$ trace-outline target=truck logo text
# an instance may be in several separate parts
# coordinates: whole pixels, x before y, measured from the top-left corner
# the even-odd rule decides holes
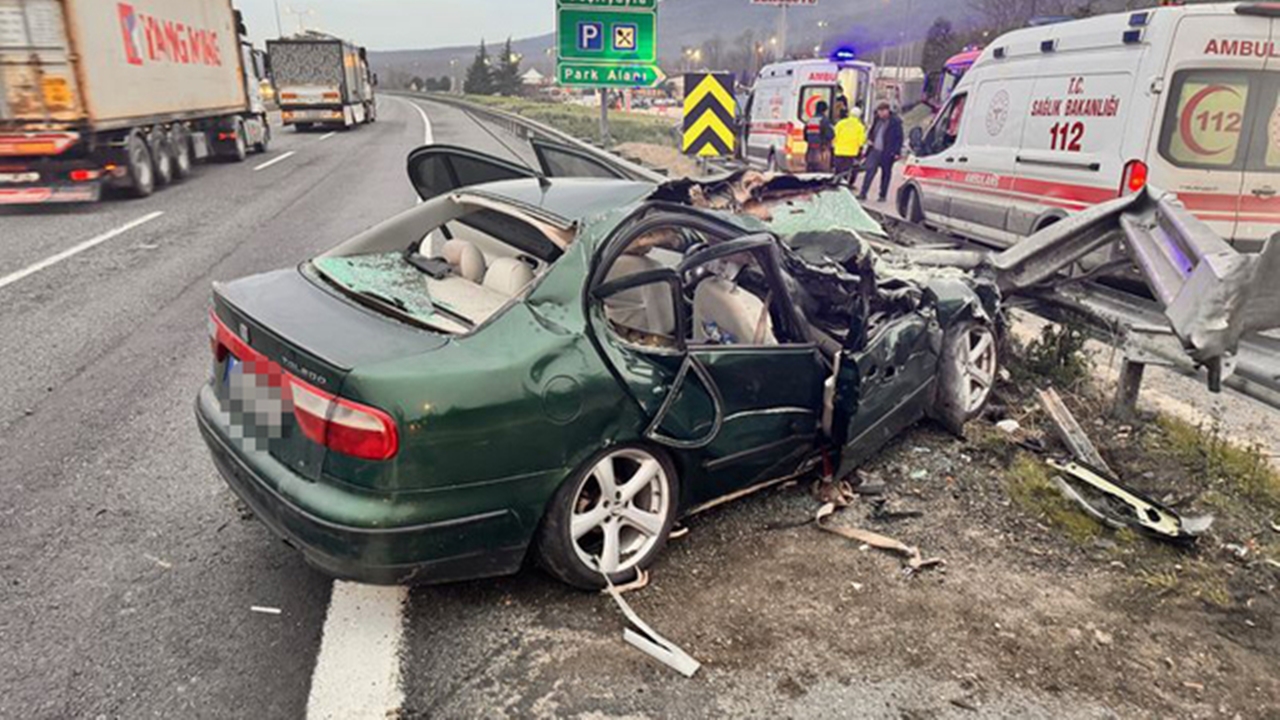
[[[118,6],[118,13],[126,57],[129,64],[139,66],[149,63],[168,63],[184,65],[201,65],[219,67],[223,64],[216,30],[201,29],[176,21],[163,19],[137,12],[132,4],[120,2]]]

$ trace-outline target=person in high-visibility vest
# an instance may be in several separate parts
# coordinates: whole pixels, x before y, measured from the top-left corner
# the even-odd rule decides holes
[[[861,119],[862,109],[857,107],[850,110],[846,109],[835,129],[834,150],[834,171],[836,175],[847,176],[850,187],[855,186],[858,169],[859,158],[865,146],[867,138],[866,128]]]

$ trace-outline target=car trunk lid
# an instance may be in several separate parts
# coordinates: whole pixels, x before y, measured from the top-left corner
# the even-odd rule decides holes
[[[319,480],[327,449],[305,435],[293,405],[295,379],[326,394],[341,397],[345,380],[353,368],[429,352],[445,345],[446,337],[395,321],[360,307],[295,269],[266,274],[215,286],[211,330],[215,339],[215,359],[212,382],[222,407],[223,423],[245,452],[266,452],[305,478]]]

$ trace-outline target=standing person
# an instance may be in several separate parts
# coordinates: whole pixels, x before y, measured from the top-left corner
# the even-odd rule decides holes
[[[859,197],[861,201],[866,201],[876,175],[880,173],[880,190],[878,202],[883,203],[887,201],[888,192],[891,184],[894,165],[901,155],[904,141],[903,124],[901,118],[894,113],[888,102],[882,102],[877,106],[876,117],[870,131],[870,145],[864,165],[867,171]]]
[[[858,168],[856,163],[866,144],[867,134],[865,126],[861,119],[861,109],[854,107],[851,112],[847,109],[835,127],[834,154],[834,172],[838,175],[848,175],[848,183],[851,188],[855,187]]]
[[[814,116],[807,122],[805,130],[805,139],[807,144],[806,161],[806,171],[812,173],[831,173],[831,144],[835,136],[835,132],[829,116],[829,105],[824,101],[820,101],[816,104]]]

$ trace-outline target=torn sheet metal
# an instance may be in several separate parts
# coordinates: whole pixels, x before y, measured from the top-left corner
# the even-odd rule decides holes
[[[1115,521],[1160,539],[1184,543],[1193,542],[1210,528],[1214,520],[1212,516],[1182,518],[1172,510],[1134,490],[1123,486],[1119,481],[1094,468],[1075,462],[1064,463],[1054,460],[1048,460],[1050,467],[1104,495],[1111,500],[1122,505],[1127,512],[1122,515],[1104,511],[1089,503],[1077,492],[1068,493],[1068,497],[1082,506],[1092,516],[1106,518],[1108,524]]]
[[[624,640],[641,651],[678,672],[687,678],[692,678],[701,667],[701,663],[690,656],[678,646],[666,639],[655,631],[639,617],[625,600],[620,592],[606,577],[607,591],[635,629],[628,628],[624,630]]]
[[[845,538],[877,549],[896,554],[904,559],[906,572],[915,573],[928,568],[945,565],[945,561],[939,558],[924,559],[919,549],[896,540],[873,532],[853,528],[831,525],[823,522],[837,512],[836,503],[827,503],[818,510],[815,521],[819,528]]]

